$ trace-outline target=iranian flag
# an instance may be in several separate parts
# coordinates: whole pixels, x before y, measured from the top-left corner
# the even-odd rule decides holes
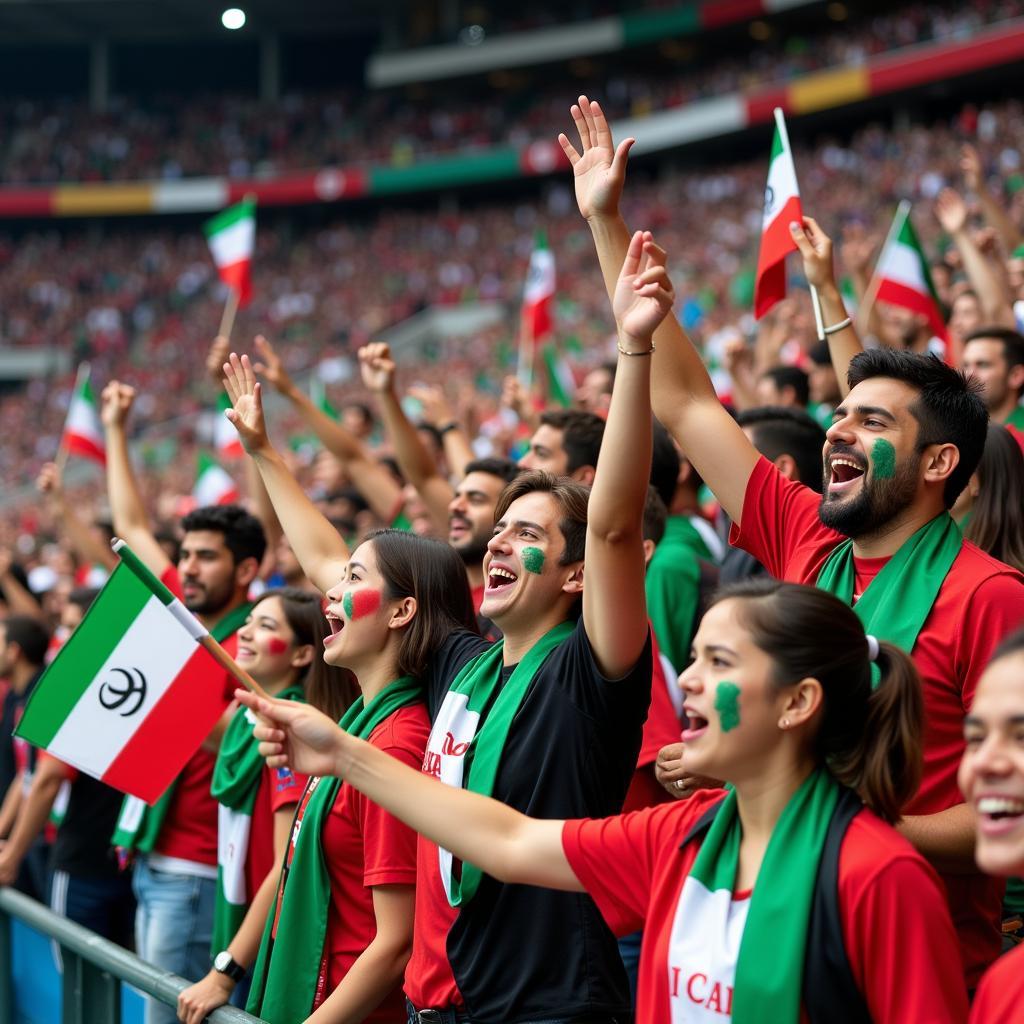
[[[762,235],[756,274],[754,301],[756,318],[760,319],[778,302],[786,296],[785,256],[798,249],[788,226],[793,222],[802,223],[802,210],[793,160],[782,110],[777,107],[774,112],[776,123],[772,146],[768,178],[765,194],[762,225]]]
[[[548,387],[547,392],[550,400],[565,408],[572,406],[576,386],[576,382],[572,369],[565,357],[556,345],[552,342],[545,345],[543,349],[543,358],[546,369]]]
[[[522,306],[522,335],[525,341],[535,346],[551,334],[553,323],[552,307],[555,290],[555,268],[553,255],[548,247],[544,233],[538,233],[530,261]]]
[[[238,295],[238,306],[245,306],[251,298],[251,271],[255,240],[255,198],[246,198],[207,221],[203,227],[219,275],[222,281]]]
[[[217,461],[204,453],[200,453],[199,458],[197,478],[192,493],[198,507],[232,504],[237,501],[240,495],[234,480]]]
[[[234,459],[243,457],[245,453],[237,431],[233,425],[225,416],[225,411],[232,407],[230,400],[226,394],[221,394],[218,400],[217,413],[214,420],[214,444],[219,458]]]
[[[79,368],[59,447],[68,453],[85,457],[105,466],[106,462],[105,438],[95,395],[90,384],[88,364],[82,363]]]
[[[201,644],[208,632],[120,540],[113,545],[121,560],[96,600],[35,687],[15,734],[88,775],[153,805],[195,753],[227,706],[221,688],[208,685],[215,659]]]
[[[878,260],[875,272],[877,282],[876,301],[889,303],[925,316],[933,334],[944,341],[948,340],[946,325],[923,251],[910,220],[910,203],[905,201],[899,205],[891,230]]]

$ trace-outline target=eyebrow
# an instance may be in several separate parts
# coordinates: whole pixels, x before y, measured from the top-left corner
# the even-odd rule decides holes
[[[366,566],[357,561],[353,560],[348,563],[347,567],[350,572],[354,568],[362,569],[362,570],[366,571]]]
[[[856,413],[862,417],[871,415],[882,416],[895,424],[896,418],[893,413],[883,407],[875,406],[859,405],[855,407]],[[833,416],[833,420],[843,417],[849,414],[849,409],[845,406],[841,405],[835,409]]]
[[[521,520],[516,520],[511,525],[518,529],[525,528],[530,528],[546,536],[548,535],[548,531],[544,527],[537,523],[531,521]],[[505,529],[509,525],[506,520],[501,520],[495,524],[495,529]]]
[[[720,652],[728,654],[734,657],[737,657],[737,652],[725,645],[719,644],[709,644],[704,647],[706,652]]]
[[[984,721],[978,716],[967,715],[964,720],[964,725],[967,726],[969,725],[980,726],[984,725]],[[1005,721],[1012,725],[1019,725],[1024,724],[1024,714],[1010,715]]]

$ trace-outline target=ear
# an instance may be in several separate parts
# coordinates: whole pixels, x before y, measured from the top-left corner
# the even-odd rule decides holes
[[[677,486],[686,484],[691,478],[693,471],[691,463],[685,458],[680,455],[680,468],[677,477]]]
[[[654,541],[650,539],[643,539],[643,545],[645,566],[649,565],[655,551],[656,546]]]
[[[235,578],[236,586],[248,589],[256,577],[259,571],[260,564],[254,557],[249,557],[244,559],[235,566]]]
[[[585,465],[577,468],[571,475],[571,479],[578,483],[588,486],[592,486],[596,472],[595,466]]]
[[[1011,367],[1007,377],[1007,382],[1011,390],[1019,393],[1024,386],[1024,364],[1019,364]]]
[[[927,483],[944,483],[958,466],[960,459],[960,453],[955,445],[947,443],[939,445],[929,446],[924,457],[925,474],[924,478]]]
[[[399,629],[408,625],[416,615],[418,605],[417,600],[413,597],[409,596],[400,600],[394,608],[388,623],[388,629]]]
[[[581,561],[571,568],[568,576],[562,586],[562,592],[573,595],[581,594],[583,589],[584,573],[584,563]]]
[[[774,466],[778,469],[785,479],[800,482],[799,472],[796,463],[791,455],[785,454],[781,454],[773,460]]]
[[[312,645],[307,644],[297,648],[293,654],[291,661],[291,666],[295,668],[305,667],[312,663],[314,655],[314,651]]]
[[[779,716],[780,728],[790,728],[807,723],[816,713],[822,704],[823,692],[820,682],[812,677],[807,677],[792,686],[786,688]],[[782,726],[783,719],[788,722],[788,726]]]

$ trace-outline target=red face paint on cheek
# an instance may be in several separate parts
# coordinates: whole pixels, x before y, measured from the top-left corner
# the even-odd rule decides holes
[[[362,589],[351,593],[352,598],[351,607],[351,618],[355,620],[376,613],[381,605],[381,593],[374,589]]]
[[[288,643],[278,637],[271,637],[268,643],[268,650],[271,655],[280,655],[285,653],[288,649]]]

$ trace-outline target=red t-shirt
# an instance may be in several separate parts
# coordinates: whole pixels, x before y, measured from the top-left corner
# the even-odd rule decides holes
[[[1004,426],[1018,444],[1024,454],[1024,434],[1015,426],[1009,423],[1003,423]]]
[[[274,817],[277,811],[289,807],[293,807],[301,800],[307,781],[306,776],[295,773],[290,768],[271,768],[264,766],[257,791],[253,809],[245,868],[246,893],[250,901],[275,865],[274,848]]]
[[[322,830],[322,846],[330,878],[331,896],[325,944],[327,970],[325,996],[334,990],[377,934],[371,888],[379,885],[416,885],[416,833],[344,782]],[[418,704],[400,709],[379,724],[369,737],[368,742],[413,768],[420,768],[431,726],[424,705]],[[365,1020],[374,1024],[389,1024],[406,1018],[401,986],[397,986]]]
[[[157,854],[213,867],[217,866],[217,804],[210,792],[216,755],[200,747],[189,760],[180,774],[154,849]],[[237,683],[231,675],[210,660],[209,686],[222,688],[226,703],[231,702]],[[176,568],[170,565],[161,576],[161,580],[176,596],[181,597],[180,580]],[[233,634],[221,644],[232,657],[237,653],[237,634]]]
[[[1009,1024],[1014,1021],[1020,1021],[1024,1015],[1024,945],[1019,945],[1010,952],[999,958],[985,974],[978,989],[972,1005],[969,1020],[970,1024]]]
[[[963,749],[962,720],[972,701],[976,684],[996,645],[1024,621],[1024,581],[1019,573],[965,542],[936,597],[935,603],[918,636],[912,655],[922,679],[925,705],[924,772],[920,789],[904,810],[907,815],[930,815],[963,803],[956,776]],[[777,578],[800,583],[814,584],[827,557],[845,537],[823,525],[817,515],[821,496],[802,485],[785,479],[772,464],[762,457],[754,468],[746,490],[741,524],[732,528],[730,542],[754,555]],[[985,968],[997,957],[1000,947],[1000,905],[1003,883],[979,874],[943,875],[955,927],[960,938],[968,987],[975,988]],[[856,589],[859,593],[880,569],[885,559],[855,559]]]
[[[844,943],[851,970],[873,1020],[881,1024],[962,1022],[967,1012],[966,994],[960,974],[947,968],[957,957],[956,939],[936,874],[906,840],[865,809],[853,819],[844,838],[839,857],[838,888]],[[563,849],[574,871],[617,936],[643,929],[636,1015],[636,1024],[660,1024],[672,1020],[671,1001],[699,996],[699,986],[686,985],[685,966],[675,975],[669,970],[668,953],[673,921],[683,885],[701,845],[696,838],[680,851],[680,844],[708,807],[722,796],[721,791],[706,791],[685,800],[607,819],[567,821],[563,831]]]

